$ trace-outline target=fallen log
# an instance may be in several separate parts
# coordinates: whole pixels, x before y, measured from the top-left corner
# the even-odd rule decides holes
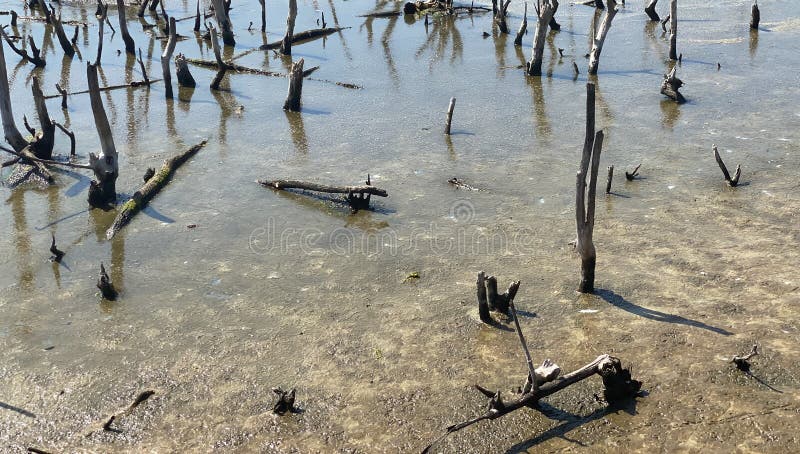
[[[381,197],[388,197],[388,191],[371,186],[369,175],[364,186],[331,186],[295,180],[256,180],[261,185],[275,190],[298,189],[326,193],[338,193],[347,195],[345,202],[349,204],[353,211],[369,208],[370,195],[375,195]]]
[[[162,167],[139,189],[134,193],[131,199],[124,203],[112,224],[106,232],[106,238],[110,240],[124,227],[128,224],[135,215],[148,204],[148,203],[169,181],[176,169],[197,153],[200,149],[204,147],[207,141],[203,140],[202,142],[175,156],[164,161]]]
[[[299,33],[293,33],[289,39],[290,44],[297,44],[317,39],[341,31],[351,27],[331,27],[329,28],[324,28],[307,30]],[[272,50],[281,48],[283,40],[265,44],[257,48],[259,50]],[[238,58],[238,56],[233,58],[234,59]]]

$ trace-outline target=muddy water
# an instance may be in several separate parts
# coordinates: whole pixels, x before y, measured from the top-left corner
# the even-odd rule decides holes
[[[603,51],[597,78],[597,126],[607,131],[601,166],[616,165],[613,195],[599,195],[595,243],[598,249],[597,296],[575,294],[579,262],[569,243],[574,237],[574,177],[582,142],[588,35],[594,9],[565,3],[557,12],[563,31],[550,35],[545,51],[545,78],[527,79],[518,68],[530,54],[530,32],[521,51],[492,28],[490,15],[431,19],[427,32],[421,20],[361,18],[359,14],[400,8],[401,2],[300,2],[297,31],[315,27],[321,9],[328,23],[351,27],[325,39],[294,47],[294,57],[321,68],[303,86],[303,114],[283,113],[286,79],[242,74],[227,76],[222,93],[208,90],[213,71],[191,67],[199,86],[165,102],[163,85],[107,92],[103,98],[122,160],[118,191],[130,196],[148,167],[206,137],[210,142],[131,225],[110,243],[103,236],[115,213],[86,210],[86,172],[59,172],[53,188],[0,188],[0,445],[5,452],[23,452],[27,445],[58,452],[156,451],[345,452],[418,452],[449,425],[482,412],[486,400],[470,386],[475,383],[509,394],[524,382],[525,364],[514,332],[478,324],[474,298],[475,272],[484,269],[502,282],[523,281],[517,303],[534,360],[552,358],[568,372],[607,352],[632,365],[648,396],[622,409],[608,410],[595,399],[603,384],[592,378],[548,399],[541,412],[523,411],[467,429],[436,445],[442,452],[595,451],[779,451],[797,445],[798,351],[798,142],[798,8],[792,0],[761,1],[762,29],[748,30],[749,2],[684,0],[680,3],[678,48],[688,104],[676,106],[657,93],[667,62],[667,39],[633,1],[617,15]],[[32,115],[31,76],[41,76],[47,94],[57,81],[73,92],[86,89],[85,61],[93,59],[98,36],[92,8],[63,4],[62,17],[88,21],[78,40],[83,59],[63,60],[55,37],[46,37],[47,68],[35,71],[5,47],[16,120]],[[326,183],[356,184],[368,176],[391,197],[374,201],[375,211],[353,214],[331,200],[266,190],[253,182],[259,178],[300,178]],[[81,158],[99,147],[86,95],[73,95],[66,112],[50,99],[50,115],[75,129]],[[106,29],[101,81],[110,85],[140,79],[138,67],[117,54],[122,38]],[[257,3],[232,9],[238,44],[229,56],[261,44]],[[159,76],[161,43],[132,19],[128,25],[153,77]],[[271,412],[273,386],[296,387],[301,413],[277,418]],[[194,38],[190,21],[180,21],[177,51],[196,58],[213,58],[208,47]],[[743,164],[742,184],[734,190],[725,186],[710,151],[715,142],[729,166]],[[290,60],[258,51],[237,60],[238,64],[285,72]],[[762,346],[750,376],[735,372],[725,360],[755,343]],[[102,261],[122,294],[117,302],[101,301],[94,284]],[[112,425],[118,432],[98,430],[104,421],[149,388],[156,395]],[[268,42],[281,37],[287,5],[268,2]],[[441,135],[444,110],[453,95],[457,101],[451,138]],[[16,34],[43,42],[43,24],[21,21]],[[47,262],[51,232],[67,255],[60,267]],[[190,16],[194,5],[168,2],[169,15]],[[481,190],[461,191],[446,184],[455,175]],[[621,172],[641,163],[641,179],[627,183]],[[513,4],[508,24],[516,30],[523,8]],[[339,81],[364,87],[355,91],[330,83]],[[61,136],[56,147],[64,154],[69,144]],[[573,60],[582,72],[573,79]]]

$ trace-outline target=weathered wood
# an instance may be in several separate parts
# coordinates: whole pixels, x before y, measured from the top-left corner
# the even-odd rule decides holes
[[[33,77],[32,91],[37,117],[40,124],[40,133],[33,134],[33,138],[30,142],[30,146],[33,153],[37,158],[46,159],[51,159],[54,142],[55,127],[48,113],[46,102],[39,83],[39,77]]]
[[[219,90],[219,86],[226,72],[231,66],[222,60],[220,47],[218,41],[216,29],[212,26],[209,31],[211,36],[212,46],[216,61],[218,71],[211,83],[210,88],[213,90]]]
[[[715,159],[721,170],[725,179],[729,186],[734,187],[738,186],[739,179],[741,175],[741,166],[737,164],[737,168],[733,178],[731,178],[726,166],[723,161],[719,153],[716,145],[712,145],[712,147]]]
[[[614,167],[613,165],[607,167],[607,178],[605,194],[611,194],[612,181],[613,179]]]
[[[647,15],[651,21],[660,21],[660,18],[655,9],[658,0],[648,0],[644,10]]]
[[[101,66],[101,58],[103,46],[104,36],[104,24],[107,18],[108,5],[102,2],[102,0],[98,0],[98,3],[96,17],[98,21],[98,33],[99,37],[98,44],[97,55],[95,61],[94,66]]]
[[[581,281],[577,291],[584,293],[592,293],[594,289],[594,282],[596,258],[596,252],[593,242],[593,231],[595,216],[596,187],[599,168],[600,154],[602,149],[603,137],[603,131],[594,132],[595,122],[595,87],[593,83],[587,83],[587,105],[586,136],[579,170],[576,176],[576,212],[577,242],[576,246],[581,258]],[[588,187],[586,179],[588,173],[589,178]]]
[[[488,303],[486,281],[486,277],[484,271],[479,271],[476,284],[479,318],[484,323],[493,324],[494,320],[490,316]]]
[[[515,37],[514,44],[516,46],[522,46],[522,39],[527,29],[527,2],[524,2],[524,11],[522,21]]]
[[[90,183],[89,194],[89,202],[92,207],[104,207],[116,201],[116,189],[115,185],[118,174],[118,156],[109,122],[104,109],[100,95],[96,65],[87,62],[87,79],[89,88],[90,102],[97,131],[100,137],[101,151],[100,155],[89,153],[89,161],[96,179]]]
[[[636,177],[641,166],[641,163],[634,168],[632,172],[625,172],[626,178],[629,181],[633,181]]]
[[[293,189],[299,189],[327,193],[334,193],[349,194],[354,193],[375,195],[381,197],[388,197],[387,191],[370,185],[356,186],[332,186],[296,180],[258,180],[257,182],[263,186],[278,190]]]
[[[199,33],[201,28],[201,19],[200,4],[200,0],[197,0],[196,7],[196,14],[194,18],[194,23],[193,30],[195,33]]]
[[[304,59],[302,58],[298,61],[292,63],[289,75],[289,83],[287,97],[283,106],[283,110],[299,112],[301,108],[301,101],[303,78],[303,71]]]
[[[266,17],[265,0],[259,0],[260,5],[261,9],[261,32],[264,33],[266,32]]]
[[[759,25],[760,19],[760,11],[756,0],[754,2],[751,8],[751,15],[750,28],[757,30]]]
[[[677,0],[670,0],[670,13],[669,17],[670,21],[669,52],[669,56],[670,60],[676,60],[678,59],[676,47],[678,22],[677,17]]]
[[[535,76],[541,76],[542,59],[547,30],[551,19],[555,13],[558,6],[558,0],[542,0],[536,9],[538,19],[533,41],[533,47],[531,59],[526,65],[528,75]]]
[[[664,80],[662,81],[660,93],[679,103],[685,103],[686,100],[679,90],[683,83],[681,79],[677,78],[676,74],[677,68],[676,64],[670,71],[669,73],[664,75]]]
[[[134,41],[129,32],[127,27],[126,12],[126,6],[124,0],[116,0],[119,24],[120,29],[123,40],[125,47],[126,53],[136,56],[136,49]]]
[[[0,116],[2,119],[3,131],[5,140],[11,145],[14,150],[18,152],[28,146],[28,142],[22,136],[15,123],[12,109],[6,64],[4,52],[4,47],[0,41]],[[7,36],[1,27],[0,32],[7,41]]]
[[[225,4],[223,0],[212,0],[212,4],[214,8],[214,12],[222,37],[224,45],[234,46],[236,43],[229,15]]]
[[[100,268],[100,276],[96,285],[101,292],[103,298],[110,301],[114,301],[118,297],[118,293],[108,275],[101,261]],[[104,430],[109,430],[109,426],[114,419],[113,415],[104,425]]]
[[[57,248],[54,235],[55,234],[51,233],[51,239],[52,237],[51,245],[49,250],[53,255],[51,258],[51,260],[57,263],[60,263],[65,253]]]
[[[185,56],[180,52],[175,58],[175,63],[176,73],[178,81],[179,86],[186,87],[194,88],[196,85],[195,79],[194,79],[189,70],[187,62]]]
[[[297,411],[294,405],[296,397],[296,389],[294,388],[288,391],[284,391],[280,388],[273,388],[273,392],[279,397],[273,408],[273,413],[280,415],[284,415],[288,412],[295,412]]]
[[[38,67],[42,67],[46,66],[46,62],[33,40],[32,36],[28,36],[28,40],[31,50],[31,54],[24,50],[17,47],[6,33],[4,28],[0,27],[0,32],[6,42],[12,50],[21,57]]]
[[[286,31],[280,47],[280,52],[285,55],[291,55],[291,51],[293,40],[294,29],[297,13],[297,4],[296,0],[289,0],[289,7],[286,24],[287,24]]]
[[[151,199],[167,184],[174,173],[178,168],[205,146],[208,141],[204,140],[185,151],[164,161],[162,167],[140,188],[133,194],[132,198],[123,204],[112,224],[106,232],[106,238],[110,240],[124,227],[128,224],[137,213],[146,206]]]
[[[143,62],[142,53],[141,48],[139,48],[138,53],[138,58],[137,60],[140,66],[144,83],[149,86],[150,83],[145,66]]]
[[[307,30],[300,33],[293,33],[290,39],[290,45],[301,43],[309,41],[333,34],[348,28],[350,27],[332,27],[328,28],[324,28]],[[272,50],[281,48],[283,44],[283,38],[282,40],[262,45],[257,49],[261,50]],[[232,59],[240,58],[237,56]]]
[[[75,53],[75,49],[64,31],[61,15],[56,15],[55,9],[51,6],[51,10],[48,16],[49,22],[53,27],[56,33],[60,45],[66,56],[73,57]]]
[[[500,0],[497,6],[497,11],[494,17],[494,20],[497,25],[500,32],[505,34],[509,34],[509,30],[506,19],[507,13],[507,9],[511,2],[511,0]]]
[[[735,364],[738,369],[745,372],[749,371],[751,366],[749,360],[753,357],[759,354],[758,349],[758,345],[754,344],[750,352],[746,355],[740,356],[736,355],[732,358],[731,363]]]
[[[61,87],[59,83],[56,83],[55,86],[56,89],[62,97],[61,106],[62,109],[66,109],[68,108],[67,101],[68,92],[64,89]]]
[[[66,128],[65,126],[57,122],[53,121],[52,120],[52,124],[60,129],[63,133],[69,137],[70,141],[70,156],[76,156],[76,141],[74,133]]]
[[[453,113],[456,101],[456,97],[451,97],[448,108],[446,116],[446,121],[444,133],[446,135],[450,135],[451,131],[451,126]]]
[[[608,0],[608,8],[607,8],[599,29],[593,39],[592,44],[592,48],[590,52],[590,57],[588,73],[592,75],[597,74],[597,70],[599,63],[599,59],[604,43],[612,22],[618,10],[617,5],[615,0]]]
[[[170,68],[172,60],[172,55],[176,46],[177,38],[175,18],[171,17],[169,20],[169,37],[161,57],[161,62],[163,78],[165,86],[165,95],[167,99],[171,99],[173,96],[173,91],[171,81],[171,72]]]
[[[555,16],[558,10],[559,5],[557,3],[554,8],[553,14],[549,22],[549,26],[551,30],[555,31],[559,31],[561,28],[560,24],[556,21]]]
[[[144,11],[147,9],[149,2],[148,0],[140,0],[141,2],[138,9],[137,13],[137,17],[142,18],[144,17]]]

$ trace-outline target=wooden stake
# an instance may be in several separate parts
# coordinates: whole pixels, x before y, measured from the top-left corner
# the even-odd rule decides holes
[[[212,4],[214,7],[215,16],[222,35],[223,43],[226,45],[233,46],[236,44],[228,11],[224,0],[212,0]]]
[[[194,26],[193,28],[194,32],[198,33],[200,32],[201,22],[200,1],[201,0],[197,0],[196,9],[196,13],[194,22]]]
[[[259,1],[261,8],[261,32],[264,33],[266,32],[266,15],[265,4],[265,0],[259,0]]]
[[[490,315],[487,296],[486,279],[484,271],[479,271],[476,284],[477,290],[477,294],[479,317],[482,322],[488,324],[493,324],[494,322]]]
[[[611,26],[612,21],[618,10],[615,0],[608,0],[608,7],[601,23],[600,27],[595,36],[592,42],[592,48],[590,52],[590,57],[588,73],[592,75],[597,74],[597,70],[599,63],[599,58],[608,32]]]
[[[108,5],[102,2],[102,0],[98,0],[98,5],[96,17],[98,21],[99,30],[98,33],[99,37],[97,54],[94,65],[95,67],[101,65],[101,58],[103,46],[104,36],[104,24],[107,18]]]
[[[49,22],[53,27],[55,31],[60,44],[66,56],[73,57],[75,53],[75,49],[66,34],[63,27],[60,14],[57,16],[54,9],[51,4],[51,10],[48,16]]]
[[[595,216],[595,199],[600,157],[604,135],[602,131],[594,132],[595,120],[595,87],[593,83],[587,83],[587,109],[586,134],[580,167],[576,177],[576,201],[577,249],[581,257],[581,281],[577,291],[584,293],[592,293],[594,289],[594,282],[596,258],[596,252],[593,242],[593,231]],[[587,173],[589,177],[588,188],[586,180]]]
[[[451,132],[451,125],[453,113],[456,101],[456,97],[451,97],[448,108],[447,112],[445,129],[444,134],[449,136]]]

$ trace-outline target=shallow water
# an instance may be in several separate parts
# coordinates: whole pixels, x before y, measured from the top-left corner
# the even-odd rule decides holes
[[[432,17],[427,32],[421,20],[364,18],[357,15],[399,8],[402,2],[300,2],[296,31],[314,28],[321,9],[328,23],[352,27],[322,40],[294,46],[294,57],[321,68],[304,85],[302,114],[283,113],[287,79],[245,74],[227,75],[223,93],[208,90],[214,71],[191,66],[198,88],[165,102],[163,85],[106,92],[103,97],[121,159],[118,192],[130,196],[147,168],[204,138],[210,141],[132,223],[111,242],[104,239],[115,212],[86,211],[87,172],[59,172],[52,188],[0,188],[0,430],[2,450],[22,453],[27,445],[55,451],[166,451],[369,452],[419,451],[451,424],[477,415],[487,403],[471,384],[508,392],[523,383],[526,371],[515,333],[478,324],[473,281],[478,270],[523,283],[516,302],[534,360],[553,358],[566,373],[607,352],[631,365],[649,395],[621,411],[609,412],[592,397],[602,389],[599,379],[588,380],[550,398],[543,413],[526,410],[464,430],[436,446],[447,452],[493,452],[535,450],[785,450],[797,443],[798,352],[798,153],[800,8],[791,0],[761,1],[762,29],[749,31],[749,1],[680,1],[678,45],[687,104],[677,106],[657,93],[667,62],[668,40],[632,0],[616,17],[603,50],[598,77],[587,79],[585,57],[593,8],[562,3],[557,16],[563,31],[548,36],[542,78],[526,78],[518,67],[529,57],[534,21],[521,51],[492,27],[490,13],[456,18]],[[599,194],[595,242],[598,252],[596,297],[575,294],[580,264],[569,243],[574,237],[574,178],[582,145],[586,80],[597,83],[597,127],[606,130],[601,166],[616,165],[613,195]],[[16,120],[32,115],[31,75],[39,76],[48,95],[57,81],[73,92],[86,89],[85,61],[94,57],[98,36],[92,8],[63,4],[62,17],[91,23],[78,34],[84,60],[65,61],[54,36],[45,47],[48,66],[40,72],[5,48]],[[352,214],[338,203],[293,193],[275,193],[256,184],[255,179],[292,178],[335,184],[357,184],[368,176],[391,197],[374,201],[374,211]],[[65,113],[56,98],[48,102],[51,116],[75,129],[81,159],[100,147],[86,95],[72,95]],[[101,83],[112,85],[140,78],[138,65],[126,66],[121,37],[106,27]],[[227,56],[261,45],[256,1],[231,10],[238,45]],[[154,77],[160,76],[160,42],[143,31],[131,9],[129,28]],[[274,386],[297,387],[301,414],[279,417],[270,412]],[[191,20],[180,22],[177,51],[196,58],[214,58],[209,48],[193,36]],[[236,63],[285,73],[290,59],[255,51]],[[146,388],[157,394],[115,424],[120,434],[97,429]],[[94,285],[102,261],[122,295],[117,302],[101,301]],[[742,163],[742,185],[726,187],[710,150],[716,143],[729,168]],[[748,351],[754,341],[762,347],[750,377],[735,371],[725,358]],[[267,1],[269,42],[282,36],[287,5]],[[42,42],[43,24],[20,21],[17,34]],[[457,98],[451,138],[441,134],[449,97]],[[61,266],[47,262],[51,232],[66,255]],[[170,2],[166,12],[179,18],[193,14],[193,4]],[[446,183],[454,175],[481,190],[461,191]],[[641,163],[641,179],[628,183],[621,172]],[[518,28],[522,6],[512,4],[509,27]],[[66,154],[69,142],[57,134],[57,150]],[[335,80],[364,87],[354,91],[334,84]],[[573,60],[582,72],[573,79]]]

